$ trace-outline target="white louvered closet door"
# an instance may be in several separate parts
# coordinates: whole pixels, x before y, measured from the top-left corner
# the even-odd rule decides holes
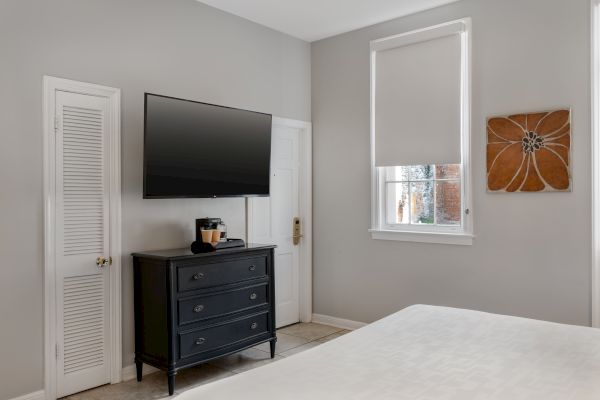
[[[109,257],[109,138],[107,115],[109,104],[108,98],[58,91],[56,96],[56,254],[57,302],[57,395],[61,397],[110,382],[110,357],[109,280],[108,265],[98,267],[97,257]]]

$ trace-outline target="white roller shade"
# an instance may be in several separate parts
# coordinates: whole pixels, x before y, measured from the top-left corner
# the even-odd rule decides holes
[[[419,32],[420,41],[416,42],[404,35],[372,44],[373,56],[373,116],[375,166],[394,166],[461,163],[461,38],[460,31],[456,31],[436,37]]]

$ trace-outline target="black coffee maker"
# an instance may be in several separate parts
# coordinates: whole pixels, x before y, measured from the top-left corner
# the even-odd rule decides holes
[[[201,232],[203,230],[208,230],[217,229],[220,224],[221,224],[222,220],[221,218],[201,218],[196,220],[196,241],[203,242]]]
[[[213,251],[221,249],[239,247],[245,247],[245,242],[241,239],[226,238],[226,240],[213,243],[207,243],[203,242],[201,230],[207,230],[218,229],[218,227],[222,222],[221,218],[201,218],[196,220],[196,241],[191,244],[191,251],[194,253],[200,253]]]

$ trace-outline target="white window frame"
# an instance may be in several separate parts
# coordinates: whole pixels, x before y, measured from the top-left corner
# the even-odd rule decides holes
[[[378,170],[379,187],[382,191],[379,196],[380,218],[380,225],[384,231],[403,231],[418,232],[431,231],[432,227],[437,233],[452,233],[461,234],[463,231],[462,223],[465,219],[461,217],[461,225],[415,224],[414,223],[406,224],[396,223],[394,224],[387,222],[387,216],[389,204],[387,200],[386,192],[388,183],[408,183],[410,194],[410,183],[433,181],[434,187],[436,182],[457,182],[461,183],[461,210],[465,209],[463,200],[462,179],[462,171],[458,178],[444,178],[436,179],[434,171],[432,179],[417,179],[401,180],[389,179],[388,173],[384,167]]]
[[[465,18],[458,20],[373,41],[370,43],[371,53],[371,93],[371,168],[372,172],[371,225],[370,231],[373,239],[463,245],[471,245],[473,240],[473,220],[471,166],[471,18]],[[375,126],[374,122],[375,110],[375,52],[422,42],[458,33],[461,37],[461,152],[461,200],[463,213],[460,227],[397,224],[393,225],[387,225],[385,219],[385,173],[375,166]]]

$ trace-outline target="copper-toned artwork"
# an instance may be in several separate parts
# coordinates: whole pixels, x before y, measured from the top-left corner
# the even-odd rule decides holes
[[[570,158],[571,136],[571,111],[566,109],[551,112],[533,113],[489,118],[487,124],[487,174],[488,190],[493,191],[518,192],[560,191],[569,191],[571,187]]]

